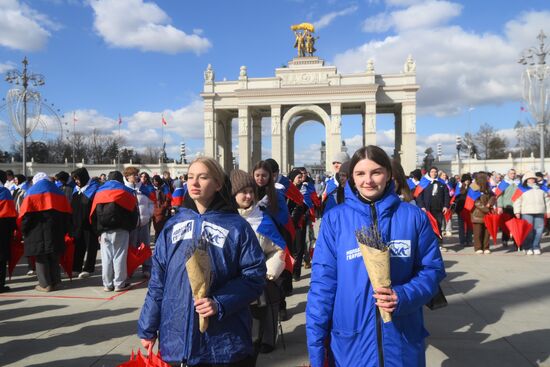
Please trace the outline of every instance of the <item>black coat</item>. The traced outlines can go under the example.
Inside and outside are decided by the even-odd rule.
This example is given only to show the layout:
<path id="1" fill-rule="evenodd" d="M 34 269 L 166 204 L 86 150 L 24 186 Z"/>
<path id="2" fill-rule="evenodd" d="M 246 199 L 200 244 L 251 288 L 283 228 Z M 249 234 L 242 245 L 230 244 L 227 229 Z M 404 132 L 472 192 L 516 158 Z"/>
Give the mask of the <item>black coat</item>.
<path id="1" fill-rule="evenodd" d="M 5 261 L 9 261 L 10 257 L 10 242 L 13 236 L 13 232 L 16 227 L 15 217 L 11 217 L 9 218 L 0 218 L 0 262 Z"/>
<path id="2" fill-rule="evenodd" d="M 59 254 L 64 252 L 65 248 L 64 238 L 70 229 L 71 225 L 71 214 L 60 212 L 56 210 L 45 210 L 47 211 L 29 212 L 23 216 L 21 228 L 24 240 L 25 256 L 34 256 L 55 253 Z"/>
<path id="3" fill-rule="evenodd" d="M 71 205 L 73 213 L 72 214 L 73 225 L 71 231 L 71 236 L 75 238 L 81 238 L 84 231 L 88 232 L 92 230 L 93 228 L 90 222 L 90 213 L 92 205 L 93 199 L 93 195 L 90 200 L 86 195 L 77 192 L 72 195 Z"/>
<path id="4" fill-rule="evenodd" d="M 450 198 L 449 191 L 446 185 L 436 180 L 435 180 L 423 190 L 416 200 L 419 207 L 424 208 L 429 211 L 432 210 L 440 210 L 444 208 L 444 207 L 449 208 L 450 206 Z M 435 196 L 432 195 L 434 185 L 438 185 L 438 189 Z M 434 208 L 435 203 L 437 203 L 438 208 Z"/>
<path id="5" fill-rule="evenodd" d="M 138 206 L 136 205 L 135 210 L 131 212 L 113 202 L 97 205 L 92 216 L 92 226 L 98 234 L 111 230 L 123 229 L 130 231 L 137 227 L 139 216 Z"/>

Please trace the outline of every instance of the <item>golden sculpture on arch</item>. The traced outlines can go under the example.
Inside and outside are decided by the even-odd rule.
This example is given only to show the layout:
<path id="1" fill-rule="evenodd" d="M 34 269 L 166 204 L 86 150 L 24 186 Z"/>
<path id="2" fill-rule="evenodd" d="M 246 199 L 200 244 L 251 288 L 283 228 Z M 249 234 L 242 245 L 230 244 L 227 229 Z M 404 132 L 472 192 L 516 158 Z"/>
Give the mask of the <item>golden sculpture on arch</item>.
<path id="1" fill-rule="evenodd" d="M 295 37 L 295 41 L 294 48 L 297 48 L 298 57 L 313 56 L 316 50 L 314 46 L 316 40 L 320 37 L 314 37 L 312 33 L 316 32 L 315 31 L 314 25 L 310 23 L 300 23 L 302 24 L 292 25 L 290 30 L 294 31 Z"/>

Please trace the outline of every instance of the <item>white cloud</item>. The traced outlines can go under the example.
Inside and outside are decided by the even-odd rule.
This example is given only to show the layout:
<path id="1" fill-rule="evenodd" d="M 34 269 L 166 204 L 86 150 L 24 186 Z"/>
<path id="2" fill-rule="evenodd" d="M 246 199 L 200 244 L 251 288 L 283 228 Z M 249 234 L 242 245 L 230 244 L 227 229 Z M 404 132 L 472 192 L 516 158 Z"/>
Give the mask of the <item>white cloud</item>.
<path id="1" fill-rule="evenodd" d="M 0 45 L 16 50 L 27 51 L 35 51 L 44 48 L 51 34 L 48 30 L 57 30 L 62 26 L 50 20 L 46 15 L 40 13 L 17 0 L 2 0 L 0 3 Z"/>
<path id="2" fill-rule="evenodd" d="M 200 54 L 210 48 L 211 44 L 207 38 L 202 37 L 198 34 L 188 34 L 172 26 L 168 15 L 159 7 L 155 4 L 141 0 L 91 0 L 90 4 L 95 13 L 94 26 L 99 35 L 111 46 L 125 48 L 135 48 L 145 51 L 152 51 L 173 54 L 190 51 Z"/>
<path id="3" fill-rule="evenodd" d="M 522 66 L 516 63 L 521 51 L 527 46 L 536 44 L 536 36 L 542 27 L 550 23 L 550 11 L 544 12 L 525 12 L 503 26 L 503 34 L 478 34 L 464 30 L 460 26 L 450 25 L 433 27 L 429 24 L 419 24 L 417 28 L 395 28 L 396 34 L 382 39 L 375 39 L 335 56 L 333 62 L 341 72 L 351 72 L 364 71 L 367 59 L 374 58 L 376 73 L 394 73 L 403 69 L 403 65 L 408 55 L 412 54 L 417 66 L 417 83 L 421 86 L 418 95 L 418 113 L 441 116 L 458 113 L 466 106 L 474 105 L 495 104 L 519 100 L 521 96 L 521 78 Z"/>
<path id="4" fill-rule="evenodd" d="M 394 27 L 397 31 L 402 30 L 435 27 L 446 23 L 450 20 L 460 15 L 462 9 L 462 5 L 446 1 L 429 1 L 423 3 L 415 4 L 405 9 L 401 9 L 388 12 L 384 12 L 368 18 L 363 22 L 363 30 L 366 32 L 385 32 Z"/>
<path id="5" fill-rule="evenodd" d="M 347 8 L 340 11 L 328 13 L 328 14 L 322 16 L 319 20 L 314 22 L 315 29 L 318 30 L 327 27 L 335 18 L 351 14 L 355 12 L 358 8 L 357 6 L 351 6 Z"/>
<path id="6" fill-rule="evenodd" d="M 0 63 L 0 74 L 5 73 L 5 72 L 13 69 L 16 68 L 15 63 L 11 62 L 6 62 L 4 63 Z"/>

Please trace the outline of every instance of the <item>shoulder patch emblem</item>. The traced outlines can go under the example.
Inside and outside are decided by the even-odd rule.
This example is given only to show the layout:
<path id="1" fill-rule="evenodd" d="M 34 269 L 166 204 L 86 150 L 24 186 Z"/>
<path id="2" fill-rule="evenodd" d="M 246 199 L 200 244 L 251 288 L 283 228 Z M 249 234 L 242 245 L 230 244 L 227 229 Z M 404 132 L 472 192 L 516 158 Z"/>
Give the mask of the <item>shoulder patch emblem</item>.
<path id="1" fill-rule="evenodd" d="M 202 228 L 201 233 L 202 237 L 206 239 L 209 243 L 220 248 L 223 248 L 226 239 L 229 232 L 228 230 L 222 227 L 212 223 L 206 221 L 202 223 Z"/>
<path id="2" fill-rule="evenodd" d="M 172 233 L 172 243 L 178 242 L 178 241 L 182 240 L 191 239 L 193 234 L 194 222 L 194 220 L 186 220 L 188 221 L 180 222 L 173 226 Z"/>

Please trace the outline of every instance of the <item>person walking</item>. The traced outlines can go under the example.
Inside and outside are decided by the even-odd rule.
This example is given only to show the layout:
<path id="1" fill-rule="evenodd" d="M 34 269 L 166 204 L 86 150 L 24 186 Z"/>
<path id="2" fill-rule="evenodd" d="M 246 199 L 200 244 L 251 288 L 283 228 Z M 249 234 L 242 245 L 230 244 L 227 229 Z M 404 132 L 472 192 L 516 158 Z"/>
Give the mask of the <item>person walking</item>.
<path id="1" fill-rule="evenodd" d="M 424 339 L 427 334 L 423 324 L 423 307 L 438 291 L 439 282 L 445 277 L 444 264 L 439 250 L 438 241 L 425 214 L 415 206 L 400 200 L 395 191 L 390 158 L 380 147 L 369 145 L 356 151 L 350 162 L 350 177 L 346 186 L 345 202 L 331 210 L 323 219 L 312 264 L 311 284 L 306 306 L 306 334 L 311 366 L 320 367 L 324 365 L 351 366 L 425 366 L 425 350 Z M 373 290 L 356 238 L 356 231 L 361 230 L 366 226 L 378 232 L 383 242 L 390 248 L 391 287 L 380 287 Z M 393 322 L 382 323 L 380 309 L 391 314 Z M 329 347 L 325 344 L 330 337 Z"/>
<path id="2" fill-rule="evenodd" d="M 473 228 L 471 228 L 471 217 L 469 212 L 464 207 L 468 191 L 472 181 L 472 177 L 468 172 L 462 175 L 460 182 L 455 189 L 455 211 L 457 215 L 458 230 L 459 240 L 459 244 L 464 247 L 467 246 L 471 246 L 473 239 Z"/>
<path id="3" fill-rule="evenodd" d="M 94 197 L 99 187 L 99 182 L 91 179 L 86 168 L 78 168 L 71 173 L 72 178 L 76 185 L 71 201 L 72 213 L 72 224 L 71 235 L 74 239 L 75 248 L 73 262 L 73 267 L 72 271 L 81 279 L 87 278 L 95 272 L 96 259 L 99 248 L 98 235 L 94 230 L 90 222 L 90 213 Z M 86 261 L 83 260 L 86 255 Z"/>
<path id="4" fill-rule="evenodd" d="M 61 284 L 61 279 L 59 263 L 59 258 L 65 250 L 65 235 L 70 231 L 71 215 L 71 206 L 65 195 L 49 178 L 45 173 L 39 172 L 33 176 L 33 184 L 26 194 L 21 206 L 18 219 L 21 223 L 21 229 L 24 241 L 25 256 L 34 256 L 36 260 L 36 272 L 39 284 L 35 286 L 35 291 L 48 292 L 52 291 Z"/>
<path id="5" fill-rule="evenodd" d="M 550 216 L 550 198 L 547 192 L 541 189 L 537 182 L 536 175 L 531 171 L 527 171 L 522 178 L 522 189 L 523 193 L 513 203 L 514 212 L 516 217 L 524 219 L 533 225 L 533 229 L 529 234 L 526 239 L 521 245 L 525 251 L 527 255 L 541 255 L 541 248 L 540 243 L 544 226 L 544 216 Z"/>
<path id="6" fill-rule="evenodd" d="M 107 180 L 97 191 L 93 201 L 90 216 L 92 227 L 99 236 L 102 264 L 102 280 L 105 292 L 114 291 L 120 292 L 128 289 L 132 286 L 127 280 L 127 259 L 130 231 L 136 228 L 139 214 L 136 199 L 133 191 L 124 185 L 122 173 L 113 171 L 108 174 Z"/>
<path id="7" fill-rule="evenodd" d="M 480 194 L 479 198 L 475 200 L 473 209 L 471 213 L 471 219 L 473 226 L 473 231 L 474 249 L 476 254 L 490 254 L 491 252 L 489 248 L 489 234 L 484 221 L 485 216 L 491 212 L 496 202 L 496 199 L 492 191 L 488 180 L 488 176 L 484 173 L 477 173 L 475 182 L 470 185 L 470 188 L 474 191 L 478 191 Z"/>
<path id="8" fill-rule="evenodd" d="M 255 357 L 252 342 L 250 305 L 262 292 L 265 284 L 266 268 L 264 257 L 255 233 L 247 222 L 237 213 L 235 201 L 231 194 L 231 184 L 217 161 L 211 158 L 199 157 L 190 164 L 188 174 L 188 193 L 184 200 L 184 206 L 166 224 L 157 241 L 153 259 L 152 274 L 138 323 L 138 334 L 145 348 L 151 348 L 159 337 L 159 349 L 163 359 L 168 363 L 178 366 L 255 366 Z M 205 246 L 210 262 L 213 281 L 208 290 L 208 297 L 193 299 L 186 262 L 200 244 Z M 199 330 L 199 317 L 208 318 L 208 327 L 202 335 Z"/>

